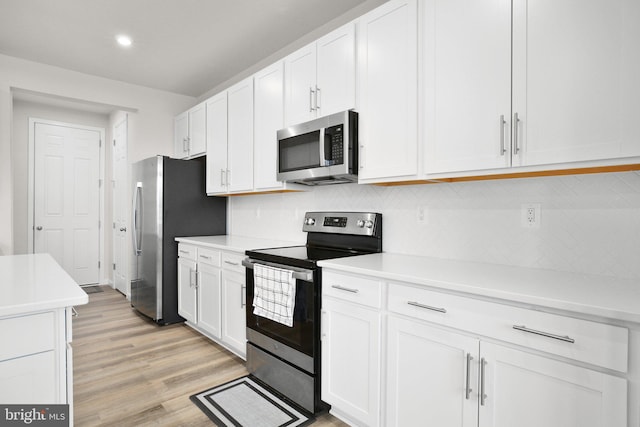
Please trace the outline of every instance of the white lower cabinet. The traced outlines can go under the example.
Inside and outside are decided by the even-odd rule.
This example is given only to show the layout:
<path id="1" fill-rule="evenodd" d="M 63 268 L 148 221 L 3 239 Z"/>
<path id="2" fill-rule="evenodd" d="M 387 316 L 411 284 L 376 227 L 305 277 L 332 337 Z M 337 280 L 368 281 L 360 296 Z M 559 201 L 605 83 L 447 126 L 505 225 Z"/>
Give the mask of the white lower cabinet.
<path id="1" fill-rule="evenodd" d="M 495 344 L 482 342 L 480 346 L 480 365 L 484 364 L 484 376 L 481 367 L 480 382 L 480 394 L 484 391 L 485 399 L 480 401 L 479 418 L 479 427 L 540 427 L 627 427 L 627 380 L 614 376 L 518 350 Z"/>
<path id="2" fill-rule="evenodd" d="M 441 427 L 474 427 L 478 425 L 478 402 L 477 397 L 479 340 L 471 337 L 394 316 L 388 317 L 387 362 L 387 407 L 386 426 L 406 426 L 415 425 L 421 419 L 425 424 Z"/>
<path id="3" fill-rule="evenodd" d="M 418 285 L 387 282 L 376 277 L 345 273 L 323 267 L 322 352 L 322 399 L 332 405 L 331 413 L 354 425 L 466 427 L 627 427 L 628 386 L 627 373 L 637 369 L 631 359 L 627 362 L 629 351 L 629 330 L 624 327 L 495 302 L 444 293 Z"/>
<path id="4" fill-rule="evenodd" d="M 380 426 L 380 342 L 381 314 L 376 310 L 364 307 L 348 302 L 324 298 L 322 313 L 322 370 L 321 389 L 322 399 L 332 405 L 331 413 L 348 422 L 372 426 Z"/>
<path id="5" fill-rule="evenodd" d="M 233 347 L 236 353 L 240 354 L 244 357 L 246 353 L 246 317 L 245 313 L 246 301 L 245 291 L 246 287 L 246 282 L 244 274 L 231 271 L 224 271 L 222 277 L 222 283 L 223 305 L 222 303 L 223 315 L 225 320 L 222 333 L 222 340 L 229 346 Z"/>
<path id="6" fill-rule="evenodd" d="M 221 307 L 222 303 L 221 292 L 221 268 L 205 263 L 198 263 L 198 283 L 199 289 L 198 310 L 200 314 L 199 319 L 199 325 L 210 333 L 213 338 L 221 338 L 221 325 L 222 321 L 221 310 L 211 308 L 213 307 Z"/>
<path id="7" fill-rule="evenodd" d="M 73 368 L 71 348 L 71 325 L 66 322 L 71 320 L 67 313 L 72 308 L 59 308 L 51 311 L 0 318 L 0 341 L 2 345 L 0 349 L 0 403 L 5 404 L 68 404 L 73 407 L 73 396 L 72 392 Z"/>
<path id="8" fill-rule="evenodd" d="M 567 363 L 481 340 L 466 335 L 394 316 L 389 316 L 388 328 L 387 411 L 387 426 L 417 425 L 420 420 L 425 420 L 426 424 L 444 427 L 540 427 L 626 427 L 626 409 L 627 385 L 624 379 Z"/>
<path id="9" fill-rule="evenodd" d="M 246 357 L 245 283 L 244 270 L 241 263 L 244 254 L 180 243 L 178 263 L 178 313 L 187 320 L 187 324 L 241 357 Z"/>
<path id="10" fill-rule="evenodd" d="M 197 264 L 195 260 L 180 256 L 178 259 L 178 314 L 190 322 L 197 323 L 197 286 L 196 282 Z"/>

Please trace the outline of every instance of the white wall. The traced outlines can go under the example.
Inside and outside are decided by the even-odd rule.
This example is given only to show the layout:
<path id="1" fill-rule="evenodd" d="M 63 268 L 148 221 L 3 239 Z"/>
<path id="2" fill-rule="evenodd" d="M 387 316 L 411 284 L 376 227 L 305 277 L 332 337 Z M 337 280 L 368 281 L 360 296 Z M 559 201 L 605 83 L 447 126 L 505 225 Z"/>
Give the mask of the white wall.
<path id="1" fill-rule="evenodd" d="M 383 251 L 392 252 L 584 273 L 640 279 L 640 172 L 600 174 L 435 184 L 398 187 L 360 186 L 353 183 L 316 188 L 306 193 L 249 196 L 230 198 L 231 230 L 233 234 L 302 241 L 307 237 L 301 231 L 303 212 L 312 210 L 375 211 L 383 213 Z M 521 204 L 541 203 L 541 225 L 539 229 L 521 227 Z M 426 206 L 427 224 L 419 225 L 417 219 L 418 206 Z"/>
<path id="2" fill-rule="evenodd" d="M 12 102 L 11 89 L 16 88 L 39 93 L 114 106 L 114 110 L 122 109 L 135 112 L 129 113 L 129 161 L 133 162 L 157 154 L 165 154 L 169 155 L 173 153 L 173 117 L 196 103 L 194 98 L 88 75 L 4 55 L 0 55 L 0 255 L 14 253 L 13 218 L 13 169 L 11 149 L 12 133 Z"/>

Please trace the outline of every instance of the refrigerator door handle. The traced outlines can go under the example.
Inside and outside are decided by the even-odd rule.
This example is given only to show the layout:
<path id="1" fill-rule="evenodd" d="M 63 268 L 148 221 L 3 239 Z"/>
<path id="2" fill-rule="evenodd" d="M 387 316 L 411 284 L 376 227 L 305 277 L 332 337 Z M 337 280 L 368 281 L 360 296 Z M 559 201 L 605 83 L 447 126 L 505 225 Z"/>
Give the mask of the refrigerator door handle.
<path id="1" fill-rule="evenodd" d="M 142 235 L 140 233 L 140 237 L 138 240 L 138 233 L 142 230 L 141 225 L 142 217 L 139 212 L 138 205 L 141 199 L 142 182 L 136 182 L 136 188 L 134 192 L 133 207 L 133 216 L 132 220 L 134 229 L 132 234 L 133 236 L 133 240 L 135 255 L 140 255 L 142 251 L 141 246 Z"/>

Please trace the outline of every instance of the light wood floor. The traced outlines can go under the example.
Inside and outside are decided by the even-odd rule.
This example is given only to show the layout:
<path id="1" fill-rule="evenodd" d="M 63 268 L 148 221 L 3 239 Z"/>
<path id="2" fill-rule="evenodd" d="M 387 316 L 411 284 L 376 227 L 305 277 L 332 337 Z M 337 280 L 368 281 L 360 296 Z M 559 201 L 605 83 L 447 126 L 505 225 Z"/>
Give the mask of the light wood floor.
<path id="1" fill-rule="evenodd" d="M 89 304 L 75 308 L 79 315 L 73 319 L 74 393 L 75 425 L 79 427 L 90 426 L 213 426 L 212 422 L 190 401 L 188 396 L 247 374 L 244 361 L 183 324 L 159 327 L 136 313 L 124 296 L 107 286 L 102 286 L 103 292 L 89 294 Z M 347 426 L 330 415 L 324 414 L 312 426 Z"/>

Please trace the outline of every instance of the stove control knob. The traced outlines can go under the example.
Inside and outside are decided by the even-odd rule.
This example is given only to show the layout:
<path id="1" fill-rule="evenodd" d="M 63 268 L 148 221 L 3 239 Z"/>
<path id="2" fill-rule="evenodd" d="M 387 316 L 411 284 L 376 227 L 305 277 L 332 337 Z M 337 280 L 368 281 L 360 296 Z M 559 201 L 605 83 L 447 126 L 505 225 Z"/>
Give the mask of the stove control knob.
<path id="1" fill-rule="evenodd" d="M 311 226 L 315 225 L 315 219 L 310 217 L 306 217 L 308 218 L 305 218 L 305 225 L 307 225 Z"/>
<path id="2" fill-rule="evenodd" d="M 361 219 L 360 218 L 357 222 L 357 226 L 360 228 L 363 228 L 365 225 L 365 221 Z"/>
<path id="3" fill-rule="evenodd" d="M 365 222 L 365 227 L 369 229 L 373 228 L 373 221 L 369 220 L 368 220 L 366 221 Z"/>

